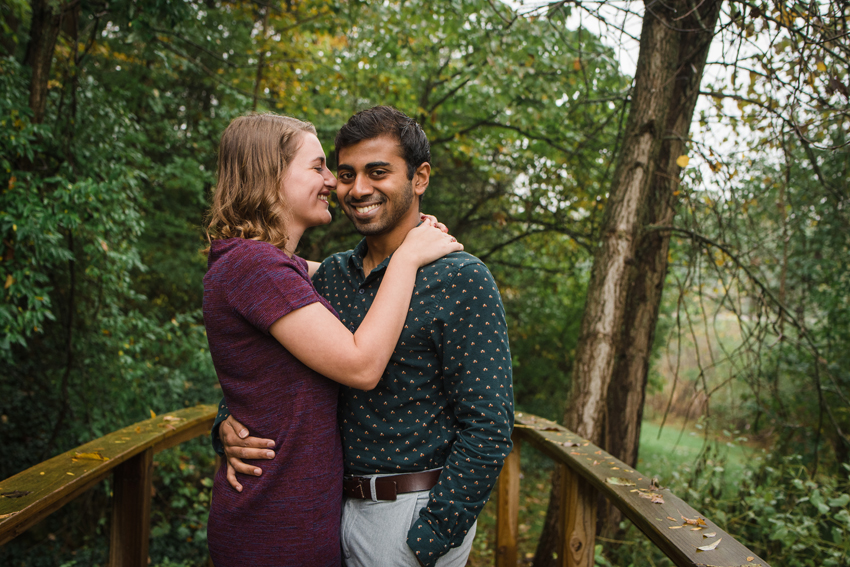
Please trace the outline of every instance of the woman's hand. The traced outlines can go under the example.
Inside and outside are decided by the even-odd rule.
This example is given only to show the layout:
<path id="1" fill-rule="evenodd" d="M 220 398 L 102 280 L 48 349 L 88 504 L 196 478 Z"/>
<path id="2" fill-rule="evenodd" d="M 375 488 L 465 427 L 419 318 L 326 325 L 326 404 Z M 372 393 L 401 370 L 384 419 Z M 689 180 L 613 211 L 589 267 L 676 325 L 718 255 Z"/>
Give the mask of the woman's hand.
<path id="1" fill-rule="evenodd" d="M 413 262 L 420 268 L 450 253 L 464 250 L 463 246 L 453 237 L 440 229 L 432 219 L 426 217 L 421 224 L 410 231 L 395 254 Z"/>
<path id="2" fill-rule="evenodd" d="M 447 226 L 439 221 L 435 216 L 426 214 L 424 213 L 420 213 L 420 218 L 423 222 L 429 220 L 439 229 L 444 233 L 448 233 L 449 231 Z"/>

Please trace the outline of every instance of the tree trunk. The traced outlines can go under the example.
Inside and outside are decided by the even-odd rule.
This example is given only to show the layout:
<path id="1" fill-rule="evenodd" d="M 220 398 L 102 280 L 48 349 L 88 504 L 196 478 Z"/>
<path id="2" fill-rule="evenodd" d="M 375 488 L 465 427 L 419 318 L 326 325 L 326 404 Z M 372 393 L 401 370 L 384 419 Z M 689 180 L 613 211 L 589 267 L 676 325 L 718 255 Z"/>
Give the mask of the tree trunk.
<path id="1" fill-rule="evenodd" d="M 69 5 L 61 2 L 57 8 L 56 3 L 48 0 L 31 0 L 32 14 L 29 41 L 27 47 L 24 62 L 31 70 L 30 95 L 30 107 L 33 113 L 33 123 L 39 123 L 43 122 L 47 99 L 50 71 L 56 42 L 62 27 L 63 12 L 68 9 Z M 79 2 L 72 2 L 71 6 L 77 7 Z"/>
<path id="2" fill-rule="evenodd" d="M 648 230 L 641 235 L 635 257 L 635 274 L 627 300 L 621 341 L 613 374 L 609 385 L 607 409 L 606 450 L 634 468 L 637 464 L 640 432 L 651 353 L 667 269 L 669 234 Z M 646 216 L 641 226 L 671 226 L 678 201 L 680 169 L 675 160 L 687 153 L 686 145 L 707 57 L 720 11 L 721 1 L 702 6 L 703 11 L 680 21 L 681 27 L 701 32 L 681 33 L 674 85 L 671 94 L 666 127 L 646 203 Z M 608 506 L 605 523 L 607 533 L 613 533 L 623 516 L 615 507 Z"/>
<path id="3" fill-rule="evenodd" d="M 674 214 L 680 169 L 675 163 L 684 150 L 708 50 L 719 14 L 720 0 L 705 2 L 694 8 L 692 2 L 682 1 L 651 4 L 644 16 L 634 88 L 623 143 L 612 182 L 590 280 L 572 380 L 572 390 L 564 422 L 572 430 L 633 466 L 636 460 L 647 372 L 667 264 L 669 235 L 643 229 L 650 224 L 669 224 Z M 560 499 L 554 484 L 546 520 L 534 563 L 535 567 L 556 565 L 553 555 L 559 535 L 556 506 Z M 616 526 L 620 516 L 599 515 Z"/>

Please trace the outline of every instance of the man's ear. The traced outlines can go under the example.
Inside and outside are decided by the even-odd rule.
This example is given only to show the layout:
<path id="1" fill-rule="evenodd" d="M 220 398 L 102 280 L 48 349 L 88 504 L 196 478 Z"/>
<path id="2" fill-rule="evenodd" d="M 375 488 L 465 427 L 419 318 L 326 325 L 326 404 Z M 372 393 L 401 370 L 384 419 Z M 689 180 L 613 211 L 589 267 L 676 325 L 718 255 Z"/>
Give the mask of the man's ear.
<path id="1" fill-rule="evenodd" d="M 416 169 L 412 181 L 414 193 L 420 196 L 423 195 L 429 184 L 431 168 L 430 163 L 424 162 Z"/>

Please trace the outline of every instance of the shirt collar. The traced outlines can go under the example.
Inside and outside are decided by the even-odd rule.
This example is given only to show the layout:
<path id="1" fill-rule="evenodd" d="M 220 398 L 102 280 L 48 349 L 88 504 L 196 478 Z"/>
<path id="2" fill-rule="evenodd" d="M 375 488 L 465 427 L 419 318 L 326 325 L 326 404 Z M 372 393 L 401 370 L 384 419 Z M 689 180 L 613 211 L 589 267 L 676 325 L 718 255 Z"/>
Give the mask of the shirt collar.
<path id="1" fill-rule="evenodd" d="M 354 249 L 349 259 L 349 268 L 361 278 L 364 272 L 363 267 L 363 261 L 368 250 L 367 238 L 363 238 Z M 363 283 L 367 283 L 375 278 L 382 276 L 392 256 L 392 254 L 386 258 L 370 273 L 368 278 L 365 278 Z"/>

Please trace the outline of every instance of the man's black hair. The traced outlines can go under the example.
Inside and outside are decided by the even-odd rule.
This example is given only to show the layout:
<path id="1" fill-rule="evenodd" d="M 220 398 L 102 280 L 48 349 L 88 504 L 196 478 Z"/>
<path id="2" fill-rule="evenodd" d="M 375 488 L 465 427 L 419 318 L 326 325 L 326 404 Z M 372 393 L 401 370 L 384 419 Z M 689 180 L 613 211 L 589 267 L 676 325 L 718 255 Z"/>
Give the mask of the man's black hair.
<path id="1" fill-rule="evenodd" d="M 339 153 L 341 149 L 354 145 L 362 141 L 388 135 L 398 140 L 401 150 L 401 154 L 407 165 L 407 179 L 412 180 L 416 170 L 421 164 L 426 162 L 430 163 L 430 144 L 423 130 L 417 122 L 394 107 L 381 105 L 357 113 L 351 117 L 338 133 L 335 139 L 335 153 L 337 164 L 339 164 Z"/>

